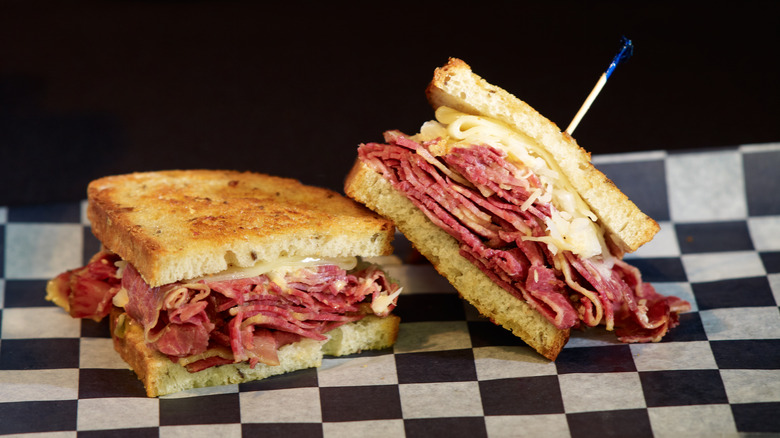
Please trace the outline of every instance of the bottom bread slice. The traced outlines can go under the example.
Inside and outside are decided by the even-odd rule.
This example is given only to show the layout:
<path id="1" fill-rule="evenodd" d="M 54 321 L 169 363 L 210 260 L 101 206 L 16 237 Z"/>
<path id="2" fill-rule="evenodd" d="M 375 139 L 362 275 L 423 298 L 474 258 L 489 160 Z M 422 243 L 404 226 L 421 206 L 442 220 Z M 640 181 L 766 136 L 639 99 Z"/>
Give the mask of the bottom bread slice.
<path id="1" fill-rule="evenodd" d="M 506 328 L 548 359 L 554 360 L 568 340 L 570 331 L 558 329 L 523 300 L 517 298 L 495 283 L 477 267 L 459 253 L 459 243 L 434 223 L 399 191 L 394 188 L 382 175 L 374 171 L 358 160 L 345 181 L 345 191 L 347 195 L 394 222 L 397 228 L 413 245 L 455 288 L 458 292 L 482 314 L 493 322 Z"/>
<path id="2" fill-rule="evenodd" d="M 282 347 L 278 350 L 279 366 L 271 366 L 259 363 L 252 368 L 248 363 L 229 364 L 212 367 L 195 373 L 188 372 L 185 367 L 170 361 L 168 357 L 149 347 L 146 343 L 141 325 L 130 318 L 125 318 L 123 337 L 115 335 L 117 320 L 123 313 L 121 309 L 115 308 L 111 314 L 111 330 L 114 346 L 124 361 L 128 363 L 146 388 L 147 396 L 152 397 L 174 393 L 194 388 L 234 384 L 257 380 L 298 370 L 320 366 L 324 355 L 342 356 L 367 350 L 388 348 L 395 343 L 401 319 L 393 314 L 383 318 L 370 315 L 359 321 L 346 324 L 328 332 L 329 340 L 321 341 L 305 338 L 297 342 Z"/>

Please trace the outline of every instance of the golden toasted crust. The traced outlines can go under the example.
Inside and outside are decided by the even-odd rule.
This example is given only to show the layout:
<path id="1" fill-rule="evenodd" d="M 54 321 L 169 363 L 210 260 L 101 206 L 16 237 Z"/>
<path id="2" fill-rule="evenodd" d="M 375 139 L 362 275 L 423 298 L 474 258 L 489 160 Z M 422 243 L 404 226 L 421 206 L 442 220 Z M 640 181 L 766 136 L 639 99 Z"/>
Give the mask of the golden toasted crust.
<path id="1" fill-rule="evenodd" d="M 164 355 L 150 348 L 144 340 L 143 328 L 118 308 L 113 308 L 110 317 L 111 332 L 115 349 L 130 366 L 145 386 L 147 396 L 154 397 L 196 388 L 242 383 L 257 380 L 298 370 L 321 366 L 323 355 L 340 356 L 352 354 L 365 350 L 377 350 L 391 347 L 396 342 L 401 318 L 392 315 L 382 318 L 370 315 L 359 321 L 346 324 L 327 333 L 331 340 L 326 341 L 317 341 L 305 338 L 298 342 L 281 347 L 278 351 L 280 366 L 271 366 L 259 363 L 253 368 L 246 363 L 230 364 L 213 367 L 191 374 L 182 366 L 172 362 Z M 124 319 L 117 331 L 117 322 L 120 316 Z"/>
<path id="2" fill-rule="evenodd" d="M 466 113 L 482 115 L 496 119 L 525 134 L 540 144 L 550 153 L 610 234 L 617 237 L 616 242 L 626 252 L 634 251 L 647 242 L 660 230 L 658 224 L 646 215 L 601 172 L 590 163 L 590 154 L 580 147 L 574 139 L 523 101 L 501 88 L 490 84 L 472 72 L 470 67 L 460 59 L 451 58 L 446 65 L 435 70 L 434 77 L 425 92 L 432 107 L 447 106 Z"/>
<path id="3" fill-rule="evenodd" d="M 568 340 L 570 330 L 559 330 L 524 301 L 516 298 L 495 283 L 469 261 L 460 255 L 457 241 L 427 218 L 416 206 L 379 174 L 358 159 L 345 180 L 345 194 L 393 221 L 397 227 L 423 256 L 429 260 L 440 274 L 444 276 L 466 300 L 491 321 L 508 329 L 545 357 L 554 360 Z"/>
<path id="4" fill-rule="evenodd" d="M 89 184 L 87 213 L 94 235 L 108 248 L 136 267 L 152 287 L 222 271 L 231 266 L 248 267 L 256 263 L 291 256 L 333 257 L 385 255 L 391 253 L 394 230 L 391 223 L 333 191 L 304 185 L 294 180 L 247 172 L 200 170 L 174 170 L 104 177 Z"/>

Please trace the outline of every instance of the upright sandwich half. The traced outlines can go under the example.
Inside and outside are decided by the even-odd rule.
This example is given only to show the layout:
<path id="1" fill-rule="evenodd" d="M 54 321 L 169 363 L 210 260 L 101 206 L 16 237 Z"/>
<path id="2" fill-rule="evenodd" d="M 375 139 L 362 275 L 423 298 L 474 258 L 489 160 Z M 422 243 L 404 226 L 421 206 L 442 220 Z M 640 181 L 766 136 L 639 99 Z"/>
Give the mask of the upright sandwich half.
<path id="1" fill-rule="evenodd" d="M 87 215 L 103 249 L 84 267 L 63 273 L 48 283 L 46 297 L 75 317 L 99 320 L 109 315 L 114 347 L 144 383 L 148 396 L 158 396 L 196 387 L 239 383 L 320 365 L 324 354 L 339 356 L 394 345 L 400 321 L 392 312 L 401 289 L 377 266 L 362 259 L 392 253 L 393 224 L 336 192 L 304 185 L 297 181 L 253 173 L 225 171 L 192 170 L 139 173 L 101 178 L 89 184 Z"/>
<path id="2" fill-rule="evenodd" d="M 651 285 L 642 281 L 639 271 L 622 260 L 624 253 L 638 249 L 659 231 L 658 224 L 638 209 L 618 188 L 590 163 L 590 154 L 578 146 L 575 140 L 520 99 L 480 78 L 461 60 L 453 59 L 437 70 L 425 93 L 435 110 L 435 119 L 424 124 L 418 134 L 409 136 L 397 131 L 385 132 L 385 142 L 359 145 L 358 158 L 345 183 L 346 194 L 393 221 L 398 228 L 453 286 L 486 317 L 509 330 L 546 357 L 555 359 L 569 338 L 570 329 L 601 325 L 615 332 L 623 342 L 659 341 L 679 321 L 678 313 L 689 309 L 689 304 L 677 298 L 660 296 Z"/>

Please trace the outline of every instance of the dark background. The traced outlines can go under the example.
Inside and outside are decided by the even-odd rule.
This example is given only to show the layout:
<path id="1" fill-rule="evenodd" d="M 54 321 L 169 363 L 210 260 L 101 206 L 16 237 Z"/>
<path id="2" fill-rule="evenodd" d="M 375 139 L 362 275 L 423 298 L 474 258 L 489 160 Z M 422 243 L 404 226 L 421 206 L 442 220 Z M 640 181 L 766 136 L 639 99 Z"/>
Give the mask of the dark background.
<path id="1" fill-rule="evenodd" d="M 780 140 L 780 100 L 778 95 L 780 2 L 640 2 L 528 1 L 331 3 L 287 1 L 282 4 L 218 1 L 18 1 L 0 1 L 0 205 L 84 199 L 88 181 L 108 174 L 172 168 L 225 168 L 272 173 L 339 190 L 360 142 L 380 140 L 382 131 L 396 128 L 413 134 L 432 114 L 423 92 L 434 70 L 451 56 L 463 59 L 481 76 L 519 96 L 564 130 L 627 36 L 635 42 L 635 56 L 618 68 L 575 132 L 579 144 L 594 153 L 711 148 Z"/>

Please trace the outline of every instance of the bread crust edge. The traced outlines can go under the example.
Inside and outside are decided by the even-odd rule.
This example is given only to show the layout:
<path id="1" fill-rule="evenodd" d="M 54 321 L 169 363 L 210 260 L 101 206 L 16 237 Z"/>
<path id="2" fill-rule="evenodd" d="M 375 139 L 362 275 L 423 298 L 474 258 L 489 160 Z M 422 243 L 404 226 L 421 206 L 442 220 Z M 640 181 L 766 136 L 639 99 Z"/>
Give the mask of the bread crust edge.
<path id="1" fill-rule="evenodd" d="M 507 329 L 543 356 L 554 361 L 569 339 L 570 330 L 559 330 L 523 300 L 517 298 L 496 284 L 476 266 L 460 255 L 457 241 L 429 220 L 420 210 L 381 175 L 357 159 L 345 180 L 345 194 L 393 221 L 397 227 L 420 253 L 428 259 L 436 270 L 449 281 L 461 296 L 492 322 Z"/>

